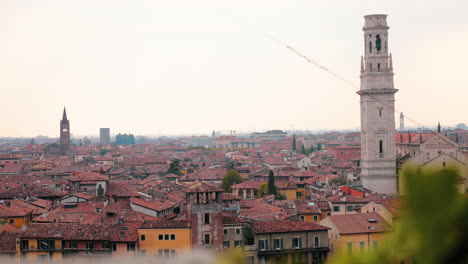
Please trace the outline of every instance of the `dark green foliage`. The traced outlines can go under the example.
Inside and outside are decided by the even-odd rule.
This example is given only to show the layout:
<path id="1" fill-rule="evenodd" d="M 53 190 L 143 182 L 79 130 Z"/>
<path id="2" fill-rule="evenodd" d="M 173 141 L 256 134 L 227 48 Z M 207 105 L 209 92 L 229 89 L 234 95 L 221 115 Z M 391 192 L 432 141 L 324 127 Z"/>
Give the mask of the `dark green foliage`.
<path id="1" fill-rule="evenodd" d="M 136 142 L 135 138 L 133 134 L 121 134 L 119 133 L 116 137 L 116 139 L 114 145 L 132 145 L 136 144 Z"/>
<path id="2" fill-rule="evenodd" d="M 101 198 L 104 196 L 104 191 L 105 191 L 101 184 L 99 184 L 97 190 L 97 195 L 100 199 Z"/>
<path id="3" fill-rule="evenodd" d="M 321 144 L 317 144 L 316 152 L 317 151 L 323 150 L 322 149 Z"/>
<path id="4" fill-rule="evenodd" d="M 100 155 L 103 156 L 110 152 L 110 150 L 108 149 L 100 149 Z"/>
<path id="5" fill-rule="evenodd" d="M 273 170 L 271 170 L 269 171 L 268 182 L 268 195 L 272 194 L 276 196 L 277 194 L 277 187 L 275 186 L 275 182 Z"/>
<path id="6" fill-rule="evenodd" d="M 268 195 L 268 183 L 263 183 L 261 184 L 260 184 L 259 188 L 258 188 L 256 197 L 259 198 L 264 197 Z"/>
<path id="7" fill-rule="evenodd" d="M 169 168 L 166 174 L 171 174 L 182 175 L 181 170 L 180 172 L 181 167 L 180 165 L 180 161 L 179 159 L 175 159 L 173 160 L 172 160 L 169 166 Z"/>
<path id="8" fill-rule="evenodd" d="M 243 179 L 236 170 L 228 170 L 222 181 L 221 186 L 221 188 L 227 192 L 232 192 L 232 190 L 231 186 L 243 182 Z"/>
<path id="9" fill-rule="evenodd" d="M 304 145 L 302 143 L 301 148 L 301 153 L 305 155 L 309 154 L 307 153 Z"/>
<path id="10" fill-rule="evenodd" d="M 186 149 L 191 150 L 206 150 L 206 147 L 202 146 L 190 146 Z"/>
<path id="11" fill-rule="evenodd" d="M 293 137 L 292 146 L 292 150 L 296 150 L 296 137 L 294 133 Z"/>
<path id="12" fill-rule="evenodd" d="M 356 254 L 349 256 L 345 252 L 332 258 L 329 263 L 333 264 L 344 263 L 357 263 L 362 264 L 381 263 L 385 264 L 402 263 L 422 263 L 427 264 L 450 263 L 468 263 L 468 201 L 465 194 L 459 194 L 455 187 L 460 176 L 455 168 L 431 169 L 426 168 L 422 171 L 415 167 L 407 167 L 401 172 L 400 190 L 403 194 L 400 211 L 400 216 L 393 232 L 383 241 L 379 242 L 378 250 L 369 251 L 365 254 Z"/>

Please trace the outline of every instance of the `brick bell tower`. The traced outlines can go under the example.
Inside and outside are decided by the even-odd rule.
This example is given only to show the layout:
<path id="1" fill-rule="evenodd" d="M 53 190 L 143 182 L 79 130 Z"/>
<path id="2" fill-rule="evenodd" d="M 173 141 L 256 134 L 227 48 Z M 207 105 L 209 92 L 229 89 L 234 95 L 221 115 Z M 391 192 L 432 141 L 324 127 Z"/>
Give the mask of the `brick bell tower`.
<path id="1" fill-rule="evenodd" d="M 62 154 L 68 154 L 70 149 L 70 123 L 67 117 L 66 110 L 64 106 L 62 121 L 61 119 L 60 124 L 60 146 Z"/>
<path id="2" fill-rule="evenodd" d="M 393 77 L 393 68 L 391 55 L 388 51 L 388 29 L 386 15 L 378 14 L 365 16 L 365 23 L 363 28 L 364 34 L 364 46 L 365 48 L 364 57 L 361 57 L 361 84 L 360 91 L 356 92 L 360 95 L 361 119 L 361 176 L 363 187 L 379 193 L 397 193 L 397 188 L 395 138 L 395 110 L 394 112 L 395 98 L 394 94 L 399 90 L 394 88 Z"/>
<path id="3" fill-rule="evenodd" d="M 222 212 L 223 208 L 221 197 L 223 190 L 219 188 L 210 185 L 204 182 L 198 182 L 187 188 L 187 218 L 191 221 L 192 235 L 192 246 L 195 248 L 210 248 L 220 250 L 223 248 L 223 216 Z"/>

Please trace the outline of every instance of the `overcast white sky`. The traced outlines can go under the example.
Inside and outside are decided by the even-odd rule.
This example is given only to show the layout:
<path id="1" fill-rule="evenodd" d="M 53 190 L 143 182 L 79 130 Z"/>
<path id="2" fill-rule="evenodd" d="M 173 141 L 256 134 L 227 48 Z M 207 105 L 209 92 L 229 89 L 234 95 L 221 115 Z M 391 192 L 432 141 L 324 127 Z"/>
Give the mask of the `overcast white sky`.
<path id="1" fill-rule="evenodd" d="M 444 125 L 468 122 L 467 100 L 468 96 L 468 38 L 467 1 L 442 0 L 438 1 L 377 0 L 361 1 L 277 1 L 271 0 L 197 1 L 137 1 L 59 0 L 55 1 L 27 0 L 1 0 L 0 5 L 0 111 L 1 115 L 0 136 L 58 136 L 63 106 L 67 107 L 72 133 L 76 135 L 98 135 L 100 127 L 111 127 L 111 133 L 126 132 L 137 134 L 208 134 L 214 129 L 218 131 L 244 131 L 270 129 L 346 129 L 359 127 L 359 97 L 352 87 L 309 64 L 266 36 L 271 34 L 353 82 L 359 84 L 360 57 L 363 52 L 363 15 L 375 13 L 387 13 L 390 29 L 389 46 L 394 62 L 397 109 L 424 125 L 434 126 L 439 121 Z"/>

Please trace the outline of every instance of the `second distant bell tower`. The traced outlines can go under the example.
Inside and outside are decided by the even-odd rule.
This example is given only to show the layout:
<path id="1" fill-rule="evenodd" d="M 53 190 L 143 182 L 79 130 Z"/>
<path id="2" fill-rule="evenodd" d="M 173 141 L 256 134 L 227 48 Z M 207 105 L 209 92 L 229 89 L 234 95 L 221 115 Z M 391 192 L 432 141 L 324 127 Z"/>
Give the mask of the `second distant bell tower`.
<path id="1" fill-rule="evenodd" d="M 363 28 L 364 34 L 364 55 L 361 59 L 361 84 L 360 91 L 356 92 L 360 95 L 361 119 L 361 176 L 363 187 L 379 193 L 397 193 L 396 160 L 395 153 L 395 118 L 394 111 L 395 97 L 394 95 L 398 90 L 394 88 L 393 77 L 393 68 L 391 55 L 388 51 L 388 33 L 387 16 L 379 14 L 365 16 L 365 23 Z"/>
<path id="2" fill-rule="evenodd" d="M 62 154 L 67 154 L 69 153 L 70 145 L 70 123 L 68 119 L 67 118 L 66 110 L 64 107 L 63 112 L 62 120 L 60 122 L 60 145 Z"/>

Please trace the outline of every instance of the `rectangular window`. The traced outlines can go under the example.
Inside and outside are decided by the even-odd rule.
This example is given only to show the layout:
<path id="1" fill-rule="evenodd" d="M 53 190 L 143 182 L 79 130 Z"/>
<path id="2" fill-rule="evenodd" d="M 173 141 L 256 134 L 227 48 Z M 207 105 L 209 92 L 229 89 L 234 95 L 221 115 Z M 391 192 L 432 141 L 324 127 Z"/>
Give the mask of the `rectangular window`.
<path id="1" fill-rule="evenodd" d="M 314 247 L 320 247 L 320 237 L 319 236 L 315 236 L 314 239 Z"/>
<path id="2" fill-rule="evenodd" d="M 235 233 L 237 234 L 241 234 L 241 229 L 239 228 L 234 229 L 236 230 Z"/>
<path id="3" fill-rule="evenodd" d="M 204 237 L 204 244 L 211 244 L 210 238 L 210 234 L 205 234 Z"/>
<path id="4" fill-rule="evenodd" d="M 258 240 L 259 250 L 268 250 L 268 241 L 266 240 Z"/>
<path id="5" fill-rule="evenodd" d="M 164 256 L 169 256 L 170 252 L 170 250 L 168 249 L 164 249 Z"/>
<path id="6" fill-rule="evenodd" d="M 70 248 L 75 249 L 77 248 L 77 242 L 70 242 Z"/>
<path id="7" fill-rule="evenodd" d="M 318 221 L 318 216 L 316 215 L 314 215 L 313 218 L 314 221 Z"/>
<path id="8" fill-rule="evenodd" d="M 175 234 L 171 234 L 170 236 L 170 240 L 175 240 L 176 239 Z"/>
<path id="9" fill-rule="evenodd" d="M 210 215 L 207 213 L 205 213 L 204 216 L 204 224 L 206 224 L 206 225 L 210 224 Z"/>
<path id="10" fill-rule="evenodd" d="M 117 246 L 116 243 L 113 243 L 112 246 L 112 251 L 116 252 L 115 251 L 117 250 Z"/>
<path id="11" fill-rule="evenodd" d="M 292 239 L 292 247 L 295 248 L 302 248 L 301 239 L 300 237 L 296 237 Z"/>
<path id="12" fill-rule="evenodd" d="M 229 248 L 230 246 L 230 241 L 223 241 L 223 247 L 225 248 Z"/>
<path id="13" fill-rule="evenodd" d="M 364 253 L 365 249 L 365 242 L 360 242 L 360 253 Z"/>
<path id="14" fill-rule="evenodd" d="M 163 240 L 164 238 L 164 237 L 161 233 L 158 237 L 159 240 Z"/>
<path id="15" fill-rule="evenodd" d="M 169 240 L 169 234 L 165 234 L 164 236 L 164 240 Z"/>
<path id="16" fill-rule="evenodd" d="M 329 212 L 327 212 L 326 215 L 329 216 L 332 214 Z"/>
<path id="17" fill-rule="evenodd" d="M 22 250 L 26 250 L 29 249 L 29 241 L 27 240 L 21 240 L 21 248 Z"/>
<path id="18" fill-rule="evenodd" d="M 300 218 L 300 220 L 305 220 L 305 216 L 301 215 Z"/>
<path id="19" fill-rule="evenodd" d="M 38 242 L 37 248 L 43 250 L 55 249 L 54 248 L 54 240 L 38 240 L 37 244 Z"/>
<path id="20" fill-rule="evenodd" d="M 347 206 L 346 208 L 346 212 L 347 210 L 349 212 L 354 210 L 354 206 Z"/>
<path id="21" fill-rule="evenodd" d="M 106 249 L 111 249 L 111 245 L 109 241 L 104 241 L 103 244 L 103 248 Z"/>
<path id="22" fill-rule="evenodd" d="M 224 235 L 227 235 L 228 233 L 228 229 L 224 229 L 223 232 Z"/>
<path id="23" fill-rule="evenodd" d="M 93 242 L 87 242 L 86 244 L 86 248 L 90 250 L 94 250 L 95 247 L 95 243 Z"/>
<path id="24" fill-rule="evenodd" d="M 235 240 L 234 243 L 234 247 L 240 247 L 241 245 L 241 240 Z"/>
<path id="25" fill-rule="evenodd" d="M 127 243 L 127 252 L 134 252 L 135 250 L 135 243 Z"/>
<path id="26" fill-rule="evenodd" d="M 14 219 L 10 219 L 9 222 L 10 224 L 14 224 Z"/>
<path id="27" fill-rule="evenodd" d="M 274 249 L 278 250 L 283 249 L 283 240 L 281 239 L 274 239 Z"/>
<path id="28" fill-rule="evenodd" d="M 145 235 L 141 235 L 140 238 L 141 241 L 145 241 L 146 237 Z"/>
<path id="29" fill-rule="evenodd" d="M 340 207 L 338 206 L 333 206 L 333 211 L 335 212 L 339 212 L 340 211 Z"/>
<path id="30" fill-rule="evenodd" d="M 382 154 L 383 152 L 383 140 L 379 140 L 379 153 Z"/>
<path id="31" fill-rule="evenodd" d="M 348 256 L 352 255 L 352 243 L 347 243 L 347 254 Z"/>
<path id="32" fill-rule="evenodd" d="M 158 255 L 161 256 L 163 256 L 163 250 L 161 249 L 158 250 Z"/>
<path id="33" fill-rule="evenodd" d="M 382 114 L 382 109 L 377 110 L 379 111 L 379 115 L 381 118 Z"/>

